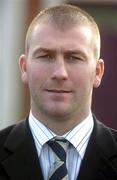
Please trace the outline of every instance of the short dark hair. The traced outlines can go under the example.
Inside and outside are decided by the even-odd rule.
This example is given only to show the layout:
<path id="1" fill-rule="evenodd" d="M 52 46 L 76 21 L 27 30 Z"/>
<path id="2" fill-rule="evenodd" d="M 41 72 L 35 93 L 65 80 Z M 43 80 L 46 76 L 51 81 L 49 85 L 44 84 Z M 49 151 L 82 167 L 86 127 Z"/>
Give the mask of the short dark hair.
<path id="1" fill-rule="evenodd" d="M 92 31 L 94 44 L 94 50 L 96 58 L 99 58 L 100 52 L 100 34 L 98 26 L 92 16 L 90 16 L 87 12 L 76 6 L 71 5 L 67 4 L 63 4 L 61 5 L 55 6 L 42 10 L 33 20 L 29 27 L 28 31 L 27 31 L 25 47 L 26 47 L 26 52 L 28 52 L 29 47 L 32 33 L 35 26 L 40 23 L 48 23 L 46 22 L 50 23 L 56 27 L 61 30 L 65 30 L 75 26 L 78 25 L 82 25 L 89 26 Z"/>

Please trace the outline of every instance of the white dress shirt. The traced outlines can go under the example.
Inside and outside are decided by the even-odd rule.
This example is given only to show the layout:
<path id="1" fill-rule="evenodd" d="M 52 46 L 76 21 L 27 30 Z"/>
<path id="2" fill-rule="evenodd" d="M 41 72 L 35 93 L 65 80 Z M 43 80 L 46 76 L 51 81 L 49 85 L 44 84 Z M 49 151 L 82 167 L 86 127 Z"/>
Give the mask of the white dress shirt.
<path id="1" fill-rule="evenodd" d="M 56 137 L 59 138 L 63 137 L 71 143 L 67 152 L 67 157 L 66 164 L 68 171 L 69 180 L 76 180 L 78 175 L 81 163 L 84 156 L 89 139 L 93 129 L 94 124 L 92 114 L 90 113 L 88 117 L 85 119 L 79 124 L 71 130 L 62 136 L 59 136 L 54 133 L 33 116 L 31 112 L 30 111 L 29 120 L 29 124 L 35 143 L 36 146 L 39 159 L 43 174 L 44 178 L 44 180 L 47 180 L 48 178 L 49 170 L 52 165 L 54 162 L 55 155 L 54 154 L 50 147 L 48 146 L 47 141 L 48 141 Z"/>

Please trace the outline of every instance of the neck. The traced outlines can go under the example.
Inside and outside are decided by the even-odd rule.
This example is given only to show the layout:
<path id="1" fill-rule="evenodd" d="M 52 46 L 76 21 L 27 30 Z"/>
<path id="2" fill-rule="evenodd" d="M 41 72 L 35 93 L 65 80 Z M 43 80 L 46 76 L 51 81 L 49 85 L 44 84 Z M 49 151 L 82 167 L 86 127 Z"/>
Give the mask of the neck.
<path id="1" fill-rule="evenodd" d="M 54 117 L 55 118 L 51 117 L 46 117 L 41 115 L 41 113 L 38 114 L 33 111 L 32 112 L 33 116 L 48 128 L 54 132 L 55 134 L 59 135 L 63 135 L 72 129 L 79 124 L 89 115 L 90 111 L 85 112 L 87 113 L 82 113 L 75 117 L 72 116 L 71 118 L 66 116 L 67 117 L 58 117 L 60 118 L 56 117 L 58 118 Z"/>

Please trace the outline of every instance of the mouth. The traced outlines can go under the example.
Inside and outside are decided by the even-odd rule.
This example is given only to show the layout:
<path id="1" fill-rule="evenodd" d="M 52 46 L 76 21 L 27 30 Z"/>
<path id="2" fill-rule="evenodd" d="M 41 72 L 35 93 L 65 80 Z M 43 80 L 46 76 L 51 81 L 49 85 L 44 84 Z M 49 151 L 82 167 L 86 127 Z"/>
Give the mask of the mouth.
<path id="1" fill-rule="evenodd" d="M 46 94 L 44 94 L 48 96 L 47 97 L 52 98 L 50 99 L 58 102 L 63 102 L 69 99 L 73 96 L 73 92 L 71 90 L 59 89 L 47 89 L 45 90 Z"/>
<path id="2" fill-rule="evenodd" d="M 73 92 L 69 90 L 64 90 L 52 89 L 46 89 L 46 91 L 52 93 L 64 94 L 68 93 L 66 94 Z"/>
<path id="3" fill-rule="evenodd" d="M 46 93 L 47 92 L 51 94 L 61 95 L 70 94 L 73 92 L 70 90 L 56 89 L 46 89 Z"/>

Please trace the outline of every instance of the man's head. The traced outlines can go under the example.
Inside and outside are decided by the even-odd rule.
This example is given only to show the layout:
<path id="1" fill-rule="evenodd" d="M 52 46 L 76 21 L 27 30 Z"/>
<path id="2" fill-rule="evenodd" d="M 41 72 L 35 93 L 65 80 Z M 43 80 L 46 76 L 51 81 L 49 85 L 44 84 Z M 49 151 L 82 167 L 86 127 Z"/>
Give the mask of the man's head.
<path id="1" fill-rule="evenodd" d="M 34 19 L 30 25 L 27 33 L 25 46 L 26 52 L 28 52 L 30 45 L 31 41 L 31 37 L 36 26 L 37 25 L 42 24 L 46 24 L 50 23 L 51 24 L 56 28 L 62 31 L 63 31 L 64 34 L 66 30 L 80 25 L 89 27 L 92 33 L 92 40 L 94 51 L 94 56 L 98 59 L 100 55 L 100 35 L 98 27 L 96 23 L 92 17 L 89 14 L 78 7 L 69 5 L 59 5 L 61 6 L 57 6 L 46 9 L 40 12 Z M 87 31 L 87 35 L 88 37 L 88 33 Z"/>
<path id="2" fill-rule="evenodd" d="M 71 128 L 77 124 L 81 121 L 88 115 L 91 108 L 92 95 L 93 87 L 97 87 L 100 85 L 102 76 L 103 76 L 104 64 L 102 59 L 99 59 L 100 49 L 100 37 L 97 25 L 89 15 L 83 11 L 76 7 L 68 5 L 63 5 L 61 6 L 53 7 L 49 9 L 42 11 L 33 21 L 28 31 L 26 41 L 26 55 L 22 55 L 20 58 L 20 65 L 22 74 L 22 78 L 23 82 L 27 83 L 29 87 L 30 91 L 31 99 L 31 109 L 34 115 L 50 128 L 54 130 L 57 128 L 60 130 L 65 132 L 64 127 L 67 130 Z"/>

